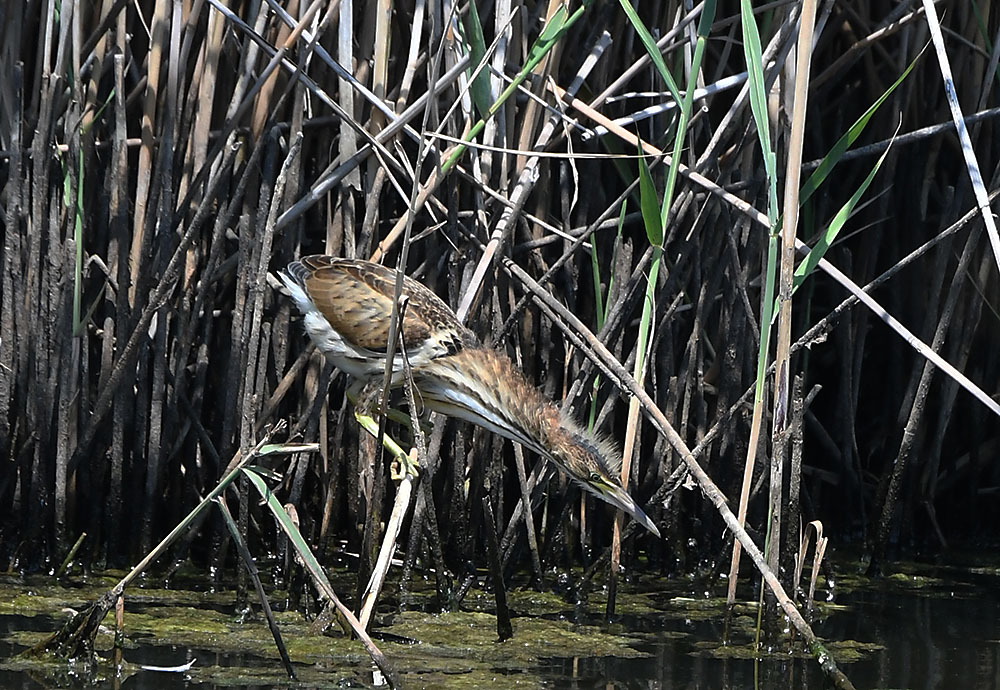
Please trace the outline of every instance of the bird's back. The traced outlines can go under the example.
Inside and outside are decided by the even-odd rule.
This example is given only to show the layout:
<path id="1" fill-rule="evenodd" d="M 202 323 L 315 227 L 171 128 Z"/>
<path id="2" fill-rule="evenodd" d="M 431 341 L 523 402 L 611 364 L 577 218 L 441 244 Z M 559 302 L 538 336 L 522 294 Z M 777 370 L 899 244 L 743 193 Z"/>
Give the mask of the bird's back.
<path id="1" fill-rule="evenodd" d="M 282 277 L 300 309 L 306 316 L 306 328 L 313 340 L 327 344 L 322 348 L 335 365 L 356 376 L 367 377 L 382 367 L 389 336 L 396 271 L 371 262 L 318 255 L 311 255 L 291 263 Z M 453 354 L 466 347 L 479 345 L 475 336 L 459 322 L 449 307 L 433 292 L 415 280 L 404 275 L 402 294 L 408 297 L 402 328 L 402 339 L 411 364 Z"/>

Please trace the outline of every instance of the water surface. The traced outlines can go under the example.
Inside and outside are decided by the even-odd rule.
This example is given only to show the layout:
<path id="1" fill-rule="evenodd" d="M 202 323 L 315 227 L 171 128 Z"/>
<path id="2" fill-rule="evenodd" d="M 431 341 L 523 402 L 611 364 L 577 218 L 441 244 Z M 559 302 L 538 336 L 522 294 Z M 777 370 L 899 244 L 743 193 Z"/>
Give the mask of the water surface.
<path id="1" fill-rule="evenodd" d="M 490 593 L 473 590 L 461 611 L 445 613 L 421 610 L 422 593 L 411 594 L 402 613 L 395 604 L 376 620 L 376 643 L 396 666 L 407 688 L 654 688 L 691 690 L 705 688 L 825 688 L 817 663 L 785 645 L 755 660 L 750 644 L 755 614 L 751 602 L 739 607 L 729 629 L 733 643 L 725 646 L 724 602 L 690 582 L 641 579 L 620 589 L 621 617 L 610 627 L 602 625 L 603 599 L 599 591 L 578 607 L 553 594 L 522 590 L 511 592 L 515 638 L 498 643 Z M 839 563 L 833 590 L 820 589 L 821 604 L 813 624 L 815 632 L 828 643 L 841 668 L 858 688 L 975 688 L 1000 690 L 1000 568 L 992 566 L 959 567 L 901 566 L 903 573 L 874 583 L 854 575 L 852 564 Z M 262 617 L 239 617 L 233 608 L 233 593 L 147 587 L 126 594 L 126 660 L 132 665 L 119 687 L 140 690 L 194 688 L 385 687 L 359 642 L 314 634 L 296 611 L 277 614 L 299 678 L 298 685 L 287 680 Z M 51 578 L 6 577 L 0 581 L 0 688 L 117 687 L 110 678 L 78 675 L 64 665 L 29 670 L 11 657 L 59 625 L 65 606 L 80 608 L 113 584 L 114 578 L 69 579 L 56 586 Z M 177 666 L 196 659 L 189 671 L 176 673 L 141 670 L 138 665 Z M 110 632 L 99 635 L 97 646 L 106 655 L 111 643 Z"/>

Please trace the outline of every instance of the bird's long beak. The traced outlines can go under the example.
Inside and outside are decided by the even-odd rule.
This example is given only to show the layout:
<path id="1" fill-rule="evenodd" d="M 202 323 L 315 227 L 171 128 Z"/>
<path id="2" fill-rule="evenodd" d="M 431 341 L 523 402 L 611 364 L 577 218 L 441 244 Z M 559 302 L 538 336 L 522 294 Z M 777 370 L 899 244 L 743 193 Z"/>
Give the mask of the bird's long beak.
<path id="1" fill-rule="evenodd" d="M 660 532 L 654 523 L 636 503 L 626 490 L 618 486 L 602 482 L 594 488 L 596 493 L 604 500 L 630 515 L 640 524 L 659 538 Z"/>

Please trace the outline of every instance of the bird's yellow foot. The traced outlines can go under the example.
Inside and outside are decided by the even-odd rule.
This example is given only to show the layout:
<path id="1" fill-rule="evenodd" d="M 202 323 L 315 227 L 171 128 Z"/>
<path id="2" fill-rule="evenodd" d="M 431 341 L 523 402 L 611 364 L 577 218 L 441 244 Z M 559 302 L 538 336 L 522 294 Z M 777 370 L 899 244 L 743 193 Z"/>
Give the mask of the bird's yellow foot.
<path id="1" fill-rule="evenodd" d="M 394 454 L 395 458 L 390 466 L 390 475 L 393 481 L 397 482 L 409 477 L 416 477 L 419 472 L 419 467 L 416 449 L 412 447 L 409 454 L 399 455 Z"/>

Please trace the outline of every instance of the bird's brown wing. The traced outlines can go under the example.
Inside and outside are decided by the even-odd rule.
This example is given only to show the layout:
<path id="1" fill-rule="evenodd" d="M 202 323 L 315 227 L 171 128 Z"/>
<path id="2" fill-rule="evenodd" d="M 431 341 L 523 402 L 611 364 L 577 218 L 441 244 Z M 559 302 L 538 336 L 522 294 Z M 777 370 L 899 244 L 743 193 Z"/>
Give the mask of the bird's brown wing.
<path id="1" fill-rule="evenodd" d="M 314 255 L 301 258 L 298 263 L 301 268 L 290 268 L 324 316 L 339 334 L 356 346 L 374 352 L 385 352 L 388 341 L 396 271 L 371 262 Z M 407 349 L 416 349 L 431 339 L 443 343 L 449 351 L 456 351 L 475 338 L 458 320 L 448 306 L 430 290 L 411 278 L 404 276 L 403 293 L 409 297 L 403 324 L 403 341 Z"/>

